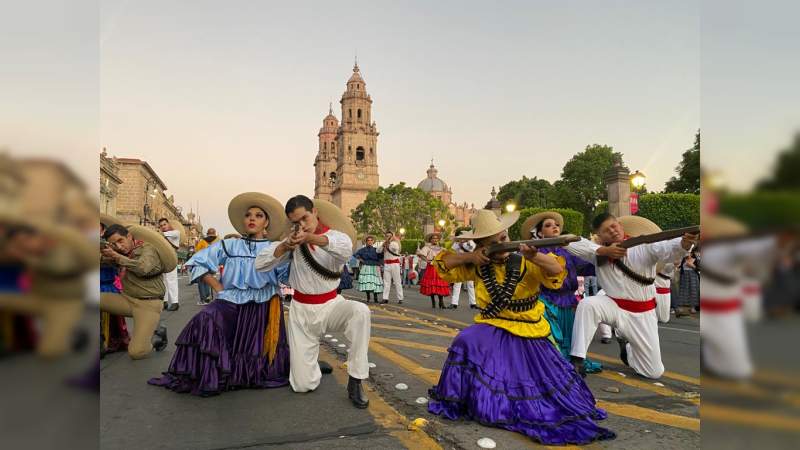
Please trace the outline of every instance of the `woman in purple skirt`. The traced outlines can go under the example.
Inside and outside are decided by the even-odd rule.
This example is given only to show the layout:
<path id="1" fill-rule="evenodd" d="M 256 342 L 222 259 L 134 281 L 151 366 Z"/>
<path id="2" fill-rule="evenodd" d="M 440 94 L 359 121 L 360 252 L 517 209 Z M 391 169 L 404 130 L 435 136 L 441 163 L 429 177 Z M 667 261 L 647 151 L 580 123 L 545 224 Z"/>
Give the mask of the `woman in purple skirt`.
<path id="1" fill-rule="evenodd" d="M 222 240 L 195 254 L 186 264 L 190 268 L 192 282 L 206 282 L 216 293 L 216 299 L 205 307 L 190 320 L 176 340 L 177 349 L 168 369 L 161 377 L 149 379 L 149 384 L 165 387 L 179 393 L 189 392 L 201 396 L 215 395 L 227 390 L 246 388 L 268 388 L 288 385 L 289 359 L 282 308 L 278 293 L 280 280 L 286 281 L 287 266 L 282 266 L 268 272 L 257 272 L 254 268 L 255 256 L 289 229 L 282 206 L 276 199 L 264 194 L 251 192 L 238 195 L 230 202 L 228 210 L 231 223 L 243 238 Z M 222 264 L 226 269 L 218 282 L 214 275 Z"/>
<path id="2" fill-rule="evenodd" d="M 459 236 L 475 241 L 477 248 L 473 253 L 442 252 L 434 259 L 432 266 L 446 282 L 474 281 L 479 312 L 475 317 L 476 324 L 463 329 L 452 342 L 438 384 L 429 391 L 429 412 L 453 420 L 465 418 L 479 423 L 525 434 L 537 442 L 548 445 L 583 444 L 615 437 L 615 433 L 598 425 L 596 421 L 606 418 L 606 412 L 596 407 L 594 397 L 571 363 L 563 358 L 552 339 L 549 323 L 544 317 L 545 306 L 538 298 L 541 286 L 558 290 L 566 275 L 564 257 L 539 252 L 534 248 L 521 245 L 518 253 L 494 254 L 490 259 L 483 251 L 488 245 L 508 240 L 507 230 L 519 217 L 518 211 L 498 218 L 491 210 L 480 210 L 472 219 L 473 231 Z"/>

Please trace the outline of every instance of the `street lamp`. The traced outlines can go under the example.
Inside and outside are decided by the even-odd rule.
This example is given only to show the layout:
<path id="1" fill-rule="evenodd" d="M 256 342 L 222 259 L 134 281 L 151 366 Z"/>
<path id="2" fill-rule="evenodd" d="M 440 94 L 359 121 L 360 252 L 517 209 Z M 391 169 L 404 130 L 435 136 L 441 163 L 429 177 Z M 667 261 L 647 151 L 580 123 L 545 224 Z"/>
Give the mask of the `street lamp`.
<path id="1" fill-rule="evenodd" d="M 516 205 L 512 203 L 508 203 L 505 208 L 508 213 L 511 213 L 515 211 L 516 207 Z"/>
<path id="2" fill-rule="evenodd" d="M 446 222 L 444 219 L 440 219 L 438 222 L 438 223 L 441 229 L 442 228 L 445 226 Z"/>
<path id="3" fill-rule="evenodd" d="M 399 232 L 401 235 L 401 236 L 405 235 L 406 231 L 404 227 L 403 229 L 402 226 L 399 230 Z"/>
<path id="4" fill-rule="evenodd" d="M 641 172 L 637 170 L 637 171 L 632 174 L 631 177 L 631 182 L 635 189 L 639 190 L 640 189 L 645 185 L 646 180 L 646 176 Z"/>

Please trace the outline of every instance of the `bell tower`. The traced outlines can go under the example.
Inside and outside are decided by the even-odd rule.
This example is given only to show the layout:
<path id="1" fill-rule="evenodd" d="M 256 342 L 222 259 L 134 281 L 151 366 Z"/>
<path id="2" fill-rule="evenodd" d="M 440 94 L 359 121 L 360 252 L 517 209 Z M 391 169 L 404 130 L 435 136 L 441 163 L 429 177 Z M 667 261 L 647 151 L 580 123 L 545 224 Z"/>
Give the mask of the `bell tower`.
<path id="1" fill-rule="evenodd" d="M 335 183 L 331 192 L 331 201 L 338 206 L 349 216 L 352 210 L 364 201 L 369 192 L 377 189 L 379 185 L 377 158 L 377 138 L 379 134 L 371 113 L 372 100 L 367 91 L 357 63 L 353 66 L 353 72 L 347 83 L 346 89 L 341 98 L 341 123 L 336 134 L 335 151 Z"/>
<path id="2" fill-rule="evenodd" d="M 332 113 L 332 103 L 329 107 L 329 113 L 323 120 L 323 124 L 318 133 L 318 151 L 314 162 L 315 172 L 315 181 L 314 198 L 332 201 L 332 194 L 337 182 L 337 135 L 339 127 L 338 119 Z"/>

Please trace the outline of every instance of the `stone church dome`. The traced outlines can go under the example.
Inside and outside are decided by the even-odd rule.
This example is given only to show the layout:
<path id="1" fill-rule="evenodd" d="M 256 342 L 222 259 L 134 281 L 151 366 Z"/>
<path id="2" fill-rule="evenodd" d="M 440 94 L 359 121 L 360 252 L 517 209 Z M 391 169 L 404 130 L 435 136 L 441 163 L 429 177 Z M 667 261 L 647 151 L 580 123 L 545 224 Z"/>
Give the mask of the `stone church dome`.
<path id="1" fill-rule="evenodd" d="M 429 193 L 434 192 L 448 192 L 448 187 L 445 182 L 437 177 L 438 171 L 432 163 L 427 171 L 427 177 L 417 184 L 417 188 Z"/>

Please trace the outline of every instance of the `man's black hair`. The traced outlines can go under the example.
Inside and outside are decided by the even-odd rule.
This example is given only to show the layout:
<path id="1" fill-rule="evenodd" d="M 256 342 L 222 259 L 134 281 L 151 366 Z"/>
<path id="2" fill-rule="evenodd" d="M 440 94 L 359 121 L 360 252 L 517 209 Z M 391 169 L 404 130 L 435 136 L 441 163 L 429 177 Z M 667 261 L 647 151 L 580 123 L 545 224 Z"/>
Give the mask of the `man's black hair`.
<path id="1" fill-rule="evenodd" d="M 306 209 L 307 211 L 311 211 L 314 207 L 313 201 L 306 196 L 302 195 L 298 195 L 289 199 L 286 204 L 285 208 L 285 212 L 287 216 L 291 213 L 297 209 L 302 207 Z"/>
<path id="2" fill-rule="evenodd" d="M 158 223 L 160 224 L 162 221 L 165 221 L 169 223 L 169 220 L 167 218 L 163 217 L 161 218 L 159 218 L 157 222 Z"/>
<path id="3" fill-rule="evenodd" d="M 598 215 L 593 219 L 592 224 L 592 230 L 596 232 L 604 222 L 610 219 L 616 219 L 616 216 L 607 212 L 605 212 Z"/>
<path id="4" fill-rule="evenodd" d="M 112 224 L 106 229 L 103 235 L 103 239 L 108 240 L 115 234 L 119 234 L 119 235 L 124 237 L 128 235 L 129 233 L 128 229 L 124 226 L 120 224 Z"/>

